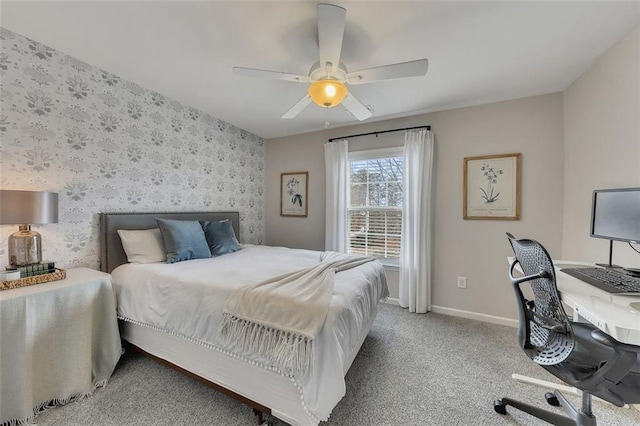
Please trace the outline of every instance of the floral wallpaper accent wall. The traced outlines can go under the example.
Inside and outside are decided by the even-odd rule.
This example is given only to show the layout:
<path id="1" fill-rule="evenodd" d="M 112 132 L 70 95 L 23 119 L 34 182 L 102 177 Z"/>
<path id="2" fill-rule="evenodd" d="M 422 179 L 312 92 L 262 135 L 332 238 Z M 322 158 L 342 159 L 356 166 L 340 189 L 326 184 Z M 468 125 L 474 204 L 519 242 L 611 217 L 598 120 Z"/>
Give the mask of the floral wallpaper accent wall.
<path id="1" fill-rule="evenodd" d="M 95 268 L 99 266 L 98 213 L 126 211 L 240 211 L 241 242 L 261 244 L 264 238 L 264 182 L 265 140 L 209 115 L 5 29 L 0 28 L 2 47 L 0 55 L 0 189 L 43 190 L 59 193 L 59 223 L 33 226 L 43 237 L 43 257 L 63 267 L 85 266 Z M 7 238 L 18 226 L 2 225 L 0 229 L 0 268 L 8 264 Z"/>

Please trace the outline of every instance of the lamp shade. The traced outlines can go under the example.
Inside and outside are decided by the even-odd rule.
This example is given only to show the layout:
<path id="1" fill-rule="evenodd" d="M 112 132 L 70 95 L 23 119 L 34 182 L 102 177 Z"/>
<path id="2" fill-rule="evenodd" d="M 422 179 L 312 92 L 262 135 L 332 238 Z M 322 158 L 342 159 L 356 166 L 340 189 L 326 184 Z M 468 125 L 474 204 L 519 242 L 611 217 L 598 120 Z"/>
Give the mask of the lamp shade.
<path id="1" fill-rule="evenodd" d="M 0 224 L 35 224 L 58 223 L 58 193 L 35 191 L 5 190 L 0 190 Z"/>
<path id="2" fill-rule="evenodd" d="M 342 83 L 336 80 L 326 79 L 317 81 L 311 84 L 308 89 L 308 93 L 312 100 L 319 106 L 328 108 L 333 107 L 341 103 L 344 99 L 348 92 L 347 87 Z"/>

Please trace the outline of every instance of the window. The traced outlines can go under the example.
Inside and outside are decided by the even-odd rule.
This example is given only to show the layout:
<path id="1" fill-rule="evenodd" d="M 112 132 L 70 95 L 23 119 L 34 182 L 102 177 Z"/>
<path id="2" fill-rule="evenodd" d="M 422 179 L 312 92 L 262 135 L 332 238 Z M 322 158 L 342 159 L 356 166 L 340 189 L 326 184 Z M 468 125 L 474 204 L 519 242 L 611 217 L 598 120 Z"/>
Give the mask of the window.
<path id="1" fill-rule="evenodd" d="M 403 172 L 404 168 L 402 147 L 392 149 L 361 151 L 350 153 L 350 201 L 348 209 L 348 253 L 372 256 L 397 262 L 400 254 L 403 196 Z"/>

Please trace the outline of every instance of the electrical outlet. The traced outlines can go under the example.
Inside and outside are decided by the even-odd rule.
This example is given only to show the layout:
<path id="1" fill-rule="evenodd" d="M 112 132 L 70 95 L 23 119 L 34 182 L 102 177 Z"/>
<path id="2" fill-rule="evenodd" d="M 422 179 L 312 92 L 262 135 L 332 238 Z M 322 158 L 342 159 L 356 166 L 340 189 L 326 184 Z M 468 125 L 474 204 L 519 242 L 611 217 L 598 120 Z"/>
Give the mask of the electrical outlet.
<path id="1" fill-rule="evenodd" d="M 466 289 L 467 287 L 467 278 L 465 277 L 458 277 L 457 280 L 457 287 L 461 289 Z"/>

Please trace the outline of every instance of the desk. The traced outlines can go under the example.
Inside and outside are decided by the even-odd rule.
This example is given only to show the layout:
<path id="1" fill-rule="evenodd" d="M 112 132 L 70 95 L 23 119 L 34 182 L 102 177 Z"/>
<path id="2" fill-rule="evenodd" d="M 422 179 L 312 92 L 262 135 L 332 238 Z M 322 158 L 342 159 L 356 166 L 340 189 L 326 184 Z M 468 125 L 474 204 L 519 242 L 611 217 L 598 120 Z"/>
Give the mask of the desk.
<path id="1" fill-rule="evenodd" d="M 120 357 L 121 349 L 116 313 L 115 300 L 110 275 L 86 268 L 76 268 L 67 270 L 67 278 L 63 280 L 0 291 L 0 423 L 21 424 L 33 418 L 34 412 L 50 404 L 66 403 L 76 398 L 90 394 L 96 387 L 105 385 Z"/>
<path id="2" fill-rule="evenodd" d="M 564 268 L 584 266 L 595 266 L 594 264 L 574 261 L 553 260 L 556 276 L 556 284 L 563 303 L 573 311 L 573 321 L 586 321 L 595 325 L 603 331 L 621 342 L 640 346 L 640 296 L 624 296 L 612 294 L 598 288 L 560 271 Z M 508 257 L 509 265 L 514 257 Z M 516 270 L 521 271 L 518 266 Z"/>

